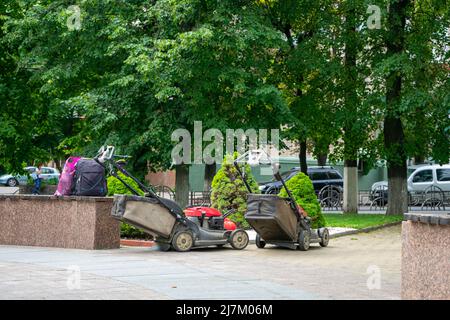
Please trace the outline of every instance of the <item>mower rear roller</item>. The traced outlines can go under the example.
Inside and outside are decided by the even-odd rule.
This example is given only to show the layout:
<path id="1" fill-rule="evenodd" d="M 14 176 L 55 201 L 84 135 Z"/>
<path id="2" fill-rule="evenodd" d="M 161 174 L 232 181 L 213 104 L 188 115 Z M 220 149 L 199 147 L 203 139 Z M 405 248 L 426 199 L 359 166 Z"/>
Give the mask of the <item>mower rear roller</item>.
<path id="1" fill-rule="evenodd" d="M 249 238 L 247 232 L 241 229 L 237 229 L 233 231 L 232 231 L 229 237 L 229 242 L 233 249 L 240 250 L 245 249 L 247 246 L 249 242 Z"/>

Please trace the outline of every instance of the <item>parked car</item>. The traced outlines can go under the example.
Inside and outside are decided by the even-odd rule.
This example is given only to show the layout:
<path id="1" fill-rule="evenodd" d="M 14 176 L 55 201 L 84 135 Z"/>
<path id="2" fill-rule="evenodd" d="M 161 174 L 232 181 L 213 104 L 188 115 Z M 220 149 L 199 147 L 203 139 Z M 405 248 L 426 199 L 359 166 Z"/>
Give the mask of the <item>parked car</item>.
<path id="1" fill-rule="evenodd" d="M 335 169 L 331 166 L 309 166 L 307 172 L 308 176 L 312 181 L 316 194 L 318 194 L 323 187 L 331 185 L 341 188 L 343 187 L 343 178 L 341 174 Z M 282 183 L 274 179 L 269 182 L 260 184 L 259 188 L 262 193 L 273 194 L 278 194 L 282 187 Z M 287 181 L 296 175 L 300 171 L 300 167 L 295 167 L 281 174 L 284 180 Z"/>
<path id="2" fill-rule="evenodd" d="M 386 181 L 379 181 L 372 184 L 370 192 L 370 200 L 372 201 L 376 200 L 379 205 L 385 204 L 387 203 L 388 195 L 388 182 Z M 408 166 L 407 171 L 407 177 L 410 177 L 413 172 L 419 168 L 420 168 L 426 165 L 424 164 L 420 164 L 422 165 L 416 165 Z"/>
<path id="3" fill-rule="evenodd" d="M 445 165 L 420 165 L 408 167 L 408 172 L 407 187 L 410 194 L 420 193 L 425 191 L 432 186 L 436 187 L 445 192 L 450 192 L 450 164 Z M 371 188 L 371 192 L 370 197 L 372 201 L 377 199 L 387 204 L 388 196 L 388 181 L 381 181 L 373 184 Z"/>
<path id="4" fill-rule="evenodd" d="M 26 185 L 28 180 L 28 176 L 30 176 L 35 172 L 37 168 L 33 166 L 29 166 L 24 168 L 25 174 L 17 175 L 9 174 L 5 174 L 0 176 L 0 184 L 12 187 L 15 187 L 19 185 Z M 40 177 L 44 180 L 55 179 L 59 180 L 60 173 L 57 169 L 49 167 L 41 167 L 41 173 Z"/>

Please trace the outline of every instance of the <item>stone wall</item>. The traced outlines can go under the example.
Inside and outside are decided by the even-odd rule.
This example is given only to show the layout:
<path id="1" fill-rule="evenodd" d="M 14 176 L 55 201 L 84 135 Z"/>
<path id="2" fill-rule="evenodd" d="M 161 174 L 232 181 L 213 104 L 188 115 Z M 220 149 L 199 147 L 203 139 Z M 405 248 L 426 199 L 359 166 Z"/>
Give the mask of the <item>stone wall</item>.
<path id="1" fill-rule="evenodd" d="M 64 197 L 21 195 L 0 195 L 0 245 L 14 245 L 90 249 L 111 249 L 120 247 L 120 223 L 110 216 L 113 198 L 83 197 Z"/>
<path id="2" fill-rule="evenodd" d="M 450 299 L 450 214 L 425 214 L 415 213 L 413 214 L 405 214 L 406 221 L 402 222 L 402 299 Z"/>

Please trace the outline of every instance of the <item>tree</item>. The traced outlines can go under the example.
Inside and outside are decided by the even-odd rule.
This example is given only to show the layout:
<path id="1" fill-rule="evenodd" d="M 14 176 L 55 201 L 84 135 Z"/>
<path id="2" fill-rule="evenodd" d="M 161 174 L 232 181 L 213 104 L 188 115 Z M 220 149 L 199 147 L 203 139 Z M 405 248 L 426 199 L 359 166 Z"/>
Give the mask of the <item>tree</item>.
<path id="1" fill-rule="evenodd" d="M 156 54 L 149 54 L 148 66 L 142 73 L 149 78 L 161 74 L 167 75 L 166 79 L 156 79 L 154 86 L 156 96 L 164 101 L 170 100 L 170 107 L 164 111 L 178 114 L 179 128 L 184 128 L 192 132 L 192 125 L 195 120 L 202 120 L 203 129 L 215 128 L 225 133 L 226 129 L 269 128 L 278 128 L 283 112 L 284 104 L 278 91 L 274 85 L 263 80 L 271 66 L 270 62 L 273 55 L 272 46 L 282 41 L 280 35 L 269 28 L 252 1 L 189 1 L 180 3 L 169 1 L 162 1 L 154 8 L 156 16 L 161 16 L 165 19 L 158 21 L 158 45 Z M 185 194 L 188 171 L 187 167 L 176 167 L 180 170 L 177 181 L 184 182 L 176 185 L 176 192 Z M 141 55 L 128 60 L 134 63 L 135 59 L 141 59 Z M 211 169 L 213 164 L 207 164 L 205 171 Z M 167 16 L 166 12 L 173 12 L 177 15 Z M 186 15 L 179 14 L 186 10 Z M 207 173 L 206 178 L 212 176 Z"/>
<path id="2" fill-rule="evenodd" d="M 1 55 L 0 98 L 0 165 L 7 170 L 19 170 L 24 163 L 61 158 L 69 154 L 93 154 L 101 144 L 116 144 L 119 152 L 131 155 L 132 172 L 142 178 L 148 170 L 163 170 L 171 168 L 172 132 L 180 127 L 192 132 L 194 120 L 203 120 L 203 129 L 218 128 L 223 134 L 227 128 L 284 128 L 285 137 L 299 142 L 302 171 L 306 172 L 306 148 L 323 161 L 331 145 L 328 157 L 331 161 L 344 159 L 354 172 L 357 160 L 387 159 L 389 167 L 389 214 L 405 210 L 406 199 L 405 178 L 406 159 L 412 157 L 420 161 L 430 157 L 439 163 L 448 162 L 449 59 L 448 42 L 449 9 L 445 2 L 432 0 L 424 4 L 405 0 L 375 0 L 383 13 L 379 30 L 366 27 L 365 1 L 312 1 L 240 0 L 236 1 L 188 0 L 132 1 L 94 0 L 80 3 L 79 28 L 70 27 L 68 22 L 77 16 L 66 1 L 10 1 L 1 5 Z M 182 205 L 187 204 L 189 164 L 177 166 L 177 199 Z"/>
<path id="3" fill-rule="evenodd" d="M 388 180 L 389 186 L 388 197 L 389 201 L 388 214 L 406 213 L 408 208 L 407 199 L 407 188 L 406 184 L 407 172 L 407 156 L 404 144 L 404 127 L 401 119 L 397 114 L 397 110 L 401 100 L 402 82 L 402 74 L 397 70 L 391 70 L 388 74 L 386 80 L 386 113 L 384 121 L 384 142 L 387 154 L 388 166 Z M 386 39 L 387 56 L 391 58 L 403 54 L 405 49 L 405 29 L 409 0 L 400 0 L 391 4 L 388 16 L 388 31 Z"/>
<path id="4" fill-rule="evenodd" d="M 387 214 L 404 213 L 408 210 L 406 181 L 407 173 L 407 159 L 416 156 L 423 158 L 430 156 L 438 163 L 446 163 L 449 159 L 449 141 L 444 129 L 448 119 L 446 115 L 446 100 L 448 96 L 448 70 L 444 67 L 449 57 L 444 44 L 448 42 L 449 8 L 439 1 L 431 1 L 427 5 L 406 0 L 389 1 L 389 8 L 385 22 L 385 28 L 379 37 L 371 37 L 372 49 L 371 63 L 374 67 L 372 76 L 373 82 L 373 93 L 378 99 L 378 112 L 382 114 L 383 128 L 383 146 L 379 153 L 388 163 L 388 177 L 389 189 Z M 418 148 L 416 141 L 421 143 Z"/>
<path id="5" fill-rule="evenodd" d="M 8 26 L 10 19 L 23 19 L 24 10 L 17 1 L 1 2 L 0 7 L 0 94 L 0 166 L 9 172 L 21 172 L 24 166 L 34 164 L 35 161 L 42 162 L 52 158 L 48 149 L 48 136 L 47 131 L 50 125 L 49 120 L 42 115 L 47 108 L 43 99 L 39 96 L 32 78 L 32 70 L 20 68 L 19 52 L 20 48 L 17 42 L 8 38 Z"/>
<path id="6" fill-rule="evenodd" d="M 280 1 L 260 0 L 259 2 L 270 19 L 273 27 L 283 33 L 286 44 L 280 48 L 277 58 L 276 71 L 273 76 L 278 83 L 280 88 L 289 107 L 289 114 L 285 121 L 284 137 L 292 141 L 297 141 L 299 146 L 299 160 L 302 173 L 307 173 L 307 164 L 306 160 L 307 148 L 307 140 L 313 138 L 317 141 L 318 153 L 322 153 L 326 144 L 332 140 L 334 134 L 329 134 L 332 130 L 332 113 L 328 112 L 327 105 L 322 99 L 323 98 L 319 83 L 323 86 L 324 82 L 324 71 L 322 67 L 327 65 L 323 61 L 324 56 L 321 52 L 318 40 L 321 36 L 320 26 L 322 19 L 319 13 L 325 1 Z M 319 130 L 320 134 L 316 134 Z"/>
<path id="7" fill-rule="evenodd" d="M 277 127 L 276 118 L 263 110 L 276 112 L 285 105 L 277 88 L 264 80 L 270 66 L 273 54 L 271 44 L 281 40 L 278 33 L 265 26 L 265 21 L 252 1 L 163 1 L 156 2 L 140 1 L 127 2 L 105 1 L 92 1 L 80 4 L 81 24 L 80 30 L 69 30 L 65 22 L 73 13 L 67 10 L 65 1 L 41 1 L 34 6 L 25 8 L 24 18 L 15 20 L 11 29 L 11 38 L 19 39 L 20 45 L 27 48 L 20 58 L 22 63 L 34 66 L 34 76 L 40 95 L 50 101 L 55 114 L 66 114 L 68 109 L 80 117 L 74 121 L 81 128 L 59 143 L 59 148 L 72 152 L 89 153 L 105 143 L 117 145 L 119 152 L 131 155 L 132 170 L 142 177 L 147 170 L 164 170 L 171 166 L 171 150 L 174 144 L 170 139 L 172 131 L 183 128 L 192 132 L 194 120 L 204 120 L 204 128 L 216 127 L 222 130 L 235 127 Z M 178 180 L 176 188 L 180 205 L 187 204 L 189 167 L 185 165 L 176 167 Z"/>
<path id="8" fill-rule="evenodd" d="M 241 227 L 249 227 L 249 226 L 244 217 L 247 209 L 247 197 L 248 191 L 242 179 L 234 165 L 233 162 L 237 157 L 237 153 L 233 155 L 226 155 L 222 163 L 222 165 L 215 176 L 212 183 L 211 204 L 212 207 L 217 209 L 223 213 L 230 210 L 236 210 L 233 214 L 229 216 L 231 220 L 237 223 Z M 242 170 L 246 176 L 246 180 L 250 187 L 253 193 L 259 193 L 258 184 L 252 175 L 250 166 L 246 163 Z"/>
<path id="9" fill-rule="evenodd" d="M 290 49 L 280 57 L 280 85 L 289 104 L 292 117 L 287 124 L 286 137 L 292 140 L 299 140 L 300 150 L 299 156 L 301 171 L 307 174 L 306 155 L 308 144 L 319 165 L 325 165 L 330 149 L 330 145 L 334 146 L 330 159 L 333 161 L 344 160 L 345 165 L 344 212 L 357 212 L 358 200 L 358 183 L 357 160 L 361 150 L 367 147 L 368 133 L 373 129 L 371 125 L 371 114 L 364 104 L 365 75 L 368 67 L 363 63 L 359 63 L 363 46 L 364 33 L 357 31 L 359 20 L 366 8 L 358 1 L 321 1 L 313 3 L 304 1 L 261 1 L 271 16 L 274 26 L 283 31 Z"/>

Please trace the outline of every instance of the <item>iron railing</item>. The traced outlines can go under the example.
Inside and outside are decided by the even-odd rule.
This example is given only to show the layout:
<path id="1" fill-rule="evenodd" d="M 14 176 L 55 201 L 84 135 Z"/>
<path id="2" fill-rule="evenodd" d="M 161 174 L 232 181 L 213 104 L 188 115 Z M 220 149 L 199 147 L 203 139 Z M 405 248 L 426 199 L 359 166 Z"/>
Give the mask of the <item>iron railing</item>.
<path id="1" fill-rule="evenodd" d="M 189 200 L 190 206 L 210 206 L 211 204 L 211 191 L 207 191 L 209 192 L 190 192 L 190 198 Z"/>
<path id="2" fill-rule="evenodd" d="M 444 191 L 438 187 L 434 186 L 431 186 L 420 192 L 408 192 L 408 205 L 410 211 L 426 211 L 445 210 L 450 208 L 450 191 Z M 358 207 L 359 211 L 385 211 L 388 203 L 388 191 L 386 186 L 381 186 L 373 190 L 358 192 Z M 318 197 L 323 211 L 341 211 L 343 203 L 343 193 L 341 188 L 332 186 L 326 186 L 319 192 Z"/>
<path id="3" fill-rule="evenodd" d="M 425 211 L 448 210 L 450 207 L 450 191 L 444 191 L 438 187 L 431 186 L 421 192 L 408 193 L 408 202 L 410 211 Z M 363 190 L 358 192 L 358 210 L 361 212 L 367 211 L 382 212 L 386 210 L 388 202 L 387 191 L 387 186 L 381 186 L 373 190 Z M 326 186 L 320 190 L 317 194 L 319 202 L 323 211 L 343 211 L 343 191 L 341 187 L 335 186 Z M 189 195 L 189 206 L 211 206 L 211 191 L 205 192 L 197 192 L 191 191 Z M 160 196 L 174 200 L 175 198 L 175 191 L 167 186 L 156 186 L 154 188 L 156 193 Z"/>

